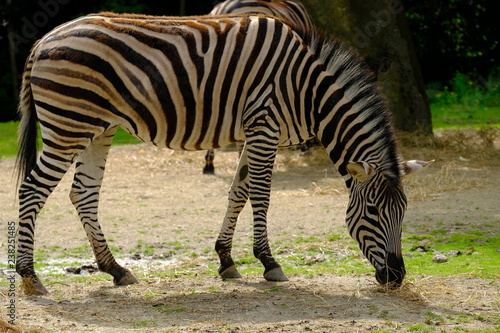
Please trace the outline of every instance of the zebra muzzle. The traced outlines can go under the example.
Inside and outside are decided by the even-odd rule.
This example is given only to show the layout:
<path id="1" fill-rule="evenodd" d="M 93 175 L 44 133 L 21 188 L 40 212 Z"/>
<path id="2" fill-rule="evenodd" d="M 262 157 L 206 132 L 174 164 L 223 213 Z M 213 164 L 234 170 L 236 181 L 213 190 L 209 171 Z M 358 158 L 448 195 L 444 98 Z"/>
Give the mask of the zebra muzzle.
<path id="1" fill-rule="evenodd" d="M 385 267 L 377 268 L 376 274 L 375 274 L 377 281 L 381 284 L 390 288 L 399 288 L 403 282 L 406 272 L 404 262 L 402 256 L 399 256 L 393 253 L 388 253 L 387 255 Z"/>

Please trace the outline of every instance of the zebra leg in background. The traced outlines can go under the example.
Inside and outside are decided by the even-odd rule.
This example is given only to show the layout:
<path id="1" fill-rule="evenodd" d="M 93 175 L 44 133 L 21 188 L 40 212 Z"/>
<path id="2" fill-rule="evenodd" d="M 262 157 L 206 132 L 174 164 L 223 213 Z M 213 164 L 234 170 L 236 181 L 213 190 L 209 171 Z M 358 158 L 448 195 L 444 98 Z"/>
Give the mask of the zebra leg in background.
<path id="1" fill-rule="evenodd" d="M 215 245 L 215 249 L 219 257 L 221 265 L 218 272 L 223 279 L 242 278 L 236 267 L 231 255 L 232 242 L 239 213 L 242 211 L 248 199 L 248 193 L 249 191 L 247 155 L 246 150 L 243 148 L 240 158 L 238 167 L 229 192 L 228 201 L 228 205 L 221 230 Z"/>
<path id="2" fill-rule="evenodd" d="M 91 144 L 77 159 L 73 184 L 70 194 L 70 198 L 78 213 L 94 253 L 99 269 L 113 276 L 113 282 L 117 285 L 126 285 L 138 282 L 131 272 L 118 264 L 115 260 L 108 246 L 98 220 L 98 214 L 99 194 L 104 174 L 106 161 L 113 137 L 115 135 L 117 128 L 113 127 L 94 139 Z"/>
<path id="3" fill-rule="evenodd" d="M 275 142 L 270 141 L 274 133 L 270 133 L 266 130 L 262 135 L 257 135 L 247 140 L 246 149 L 248 157 L 249 197 L 253 210 L 254 228 L 254 244 L 253 249 L 255 257 L 259 259 L 265 267 L 264 278 L 269 281 L 289 281 L 283 272 L 281 267 L 273 257 L 269 246 L 267 230 L 267 213 L 269 205 L 271 186 L 271 181 L 274 162 L 277 152 L 278 140 Z"/>
<path id="4" fill-rule="evenodd" d="M 209 151 L 208 149 L 205 155 L 205 165 L 203 169 L 203 174 L 212 175 L 216 174 L 215 173 L 214 165 L 213 163 L 215 155 L 215 151 L 214 149 L 210 149 Z M 239 141 L 235 144 L 237 150 L 239 154 L 240 157 L 243 149 L 244 143 L 243 141 Z"/>
<path id="5" fill-rule="evenodd" d="M 213 166 L 214 157 L 215 153 L 213 149 L 208 149 L 205 156 L 205 165 L 203 169 L 203 174 L 213 175 L 214 173 L 214 164 Z"/>
<path id="6" fill-rule="evenodd" d="M 19 213 L 18 236 L 16 270 L 22 278 L 22 283 L 26 294 L 31 295 L 41 295 L 49 293 L 41 281 L 37 276 L 34 270 L 33 255 L 34 250 L 35 222 L 38 214 L 43 207 L 48 197 L 53 191 L 69 168 L 72 164 L 77 153 L 70 153 L 64 156 L 59 152 L 52 152 L 49 146 L 44 148 L 34 168 L 26 179 L 24 180 L 19 189 Z"/>
<path id="7" fill-rule="evenodd" d="M 245 143 L 244 141 L 239 141 L 235 143 L 237 151 L 238 151 L 239 156 L 241 156 L 241 154 L 242 154 Z"/>

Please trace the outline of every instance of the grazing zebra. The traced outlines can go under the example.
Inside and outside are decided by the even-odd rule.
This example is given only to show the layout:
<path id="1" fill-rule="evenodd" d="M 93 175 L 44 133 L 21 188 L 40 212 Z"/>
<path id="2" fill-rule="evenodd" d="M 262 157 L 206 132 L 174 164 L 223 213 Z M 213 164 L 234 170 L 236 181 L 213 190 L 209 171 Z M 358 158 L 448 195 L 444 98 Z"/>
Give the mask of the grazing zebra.
<path id="1" fill-rule="evenodd" d="M 285 1 L 277 3 L 273 3 L 260 0 L 227 0 L 216 5 L 209 15 L 236 14 L 242 14 L 259 13 L 274 16 L 284 20 L 289 25 L 297 29 L 304 31 L 313 30 L 315 27 L 312 19 L 302 4 L 291 1 Z M 213 161 L 214 161 L 215 153 L 213 149 L 209 149 L 205 156 L 205 165 L 203 169 L 203 174 L 213 175 L 215 172 Z M 238 142 L 236 146 L 241 155 L 243 147 L 243 143 Z M 303 148 L 307 149 L 307 143 L 303 143 Z"/>
<path id="2" fill-rule="evenodd" d="M 301 35 L 279 20 L 261 15 L 177 18 L 101 13 L 79 18 L 55 28 L 35 44 L 26 62 L 20 99 L 19 153 L 16 165 L 20 182 L 18 240 L 16 269 L 28 289 L 39 295 L 48 292 L 34 271 L 33 256 L 36 217 L 51 193 L 74 162 L 76 166 L 70 196 L 88 237 L 100 270 L 112 274 L 115 285 L 125 285 L 138 282 L 131 272 L 117 263 L 109 249 L 98 220 L 99 194 L 111 142 L 118 125 L 139 139 L 157 146 L 186 150 L 203 150 L 220 147 L 238 141 L 246 141 L 229 194 L 227 212 L 215 246 L 221 262 L 220 275 L 225 278 L 239 277 L 230 253 L 233 233 L 238 215 L 249 198 L 253 210 L 254 226 L 254 254 L 264 264 L 266 280 L 282 281 L 287 280 L 269 247 L 266 227 L 272 169 L 278 147 L 298 144 L 315 136 L 321 141 L 333 163 L 345 180 L 349 193 L 346 222 L 351 236 L 358 242 L 363 253 L 376 269 L 376 278 L 381 283 L 401 283 L 405 274 L 401 248 L 402 219 L 407 203 L 399 177 L 414 164 L 403 167 L 399 162 L 390 118 L 372 76 L 354 55 L 338 42 L 314 32 Z M 37 120 L 40 124 L 43 146 L 40 156 L 36 159 Z"/>

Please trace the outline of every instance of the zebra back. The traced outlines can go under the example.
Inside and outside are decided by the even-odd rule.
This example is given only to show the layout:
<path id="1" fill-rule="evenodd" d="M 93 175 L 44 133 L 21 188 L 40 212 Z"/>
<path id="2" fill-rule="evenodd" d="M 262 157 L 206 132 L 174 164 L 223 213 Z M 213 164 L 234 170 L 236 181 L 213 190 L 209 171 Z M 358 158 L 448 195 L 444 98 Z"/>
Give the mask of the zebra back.
<path id="1" fill-rule="evenodd" d="M 270 2 L 259 0 L 228 0 L 218 4 L 214 8 L 209 14 L 211 15 L 234 14 L 239 14 L 260 13 L 277 17 L 284 20 L 295 29 L 299 29 L 305 31 L 314 29 L 314 24 L 312 19 L 302 4 L 294 1 Z"/>

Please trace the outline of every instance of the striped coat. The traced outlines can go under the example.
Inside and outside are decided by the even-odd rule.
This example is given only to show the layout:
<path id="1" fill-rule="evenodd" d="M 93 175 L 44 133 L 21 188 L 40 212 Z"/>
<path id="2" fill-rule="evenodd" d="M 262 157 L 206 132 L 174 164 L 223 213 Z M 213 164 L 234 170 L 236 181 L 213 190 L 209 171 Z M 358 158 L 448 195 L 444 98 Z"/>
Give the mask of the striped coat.
<path id="1" fill-rule="evenodd" d="M 77 162 L 70 195 L 90 242 L 100 269 L 112 275 L 115 284 L 122 285 L 138 282 L 132 273 L 115 261 L 101 229 L 98 217 L 99 194 L 110 144 L 118 125 L 140 139 L 161 147 L 189 150 L 216 148 L 237 141 L 246 142 L 229 194 L 229 202 L 216 248 L 221 261 L 220 275 L 227 278 L 239 276 L 231 256 L 232 233 L 239 213 L 249 199 L 253 209 L 254 221 L 254 253 L 265 267 L 264 278 L 280 282 L 287 279 L 271 253 L 267 236 L 267 214 L 273 165 L 278 147 L 299 144 L 315 135 L 322 142 L 332 162 L 344 178 L 350 194 L 346 217 L 349 232 L 374 267 L 378 282 L 400 284 L 405 274 L 401 250 L 401 228 L 406 202 L 400 179 L 405 169 L 399 161 L 390 119 L 372 76 L 353 54 L 339 43 L 314 32 L 301 35 L 279 20 L 261 15 L 181 18 L 101 13 L 80 18 L 58 27 L 46 35 L 34 46 L 25 66 L 19 109 L 22 116 L 17 164 L 20 179 L 17 271 L 36 294 L 47 292 L 32 267 L 36 217 L 49 196 L 72 164 Z M 35 151 L 37 120 L 41 129 L 43 148 L 38 160 Z"/>
<path id="2" fill-rule="evenodd" d="M 227 0 L 215 6 L 213 10 L 208 14 L 212 15 L 235 14 L 244 14 L 259 13 L 267 15 L 275 16 L 283 20 L 293 28 L 303 31 L 311 31 L 316 29 L 312 19 L 303 5 L 297 2 L 291 1 L 284 1 L 276 3 L 259 0 Z M 203 174 L 214 174 L 215 170 L 213 162 L 215 154 L 213 149 L 207 151 L 205 158 L 205 165 L 203 169 Z M 244 144 L 239 141 L 236 145 L 239 152 L 241 153 Z M 307 142 L 302 145 L 303 150 L 308 149 Z"/>

